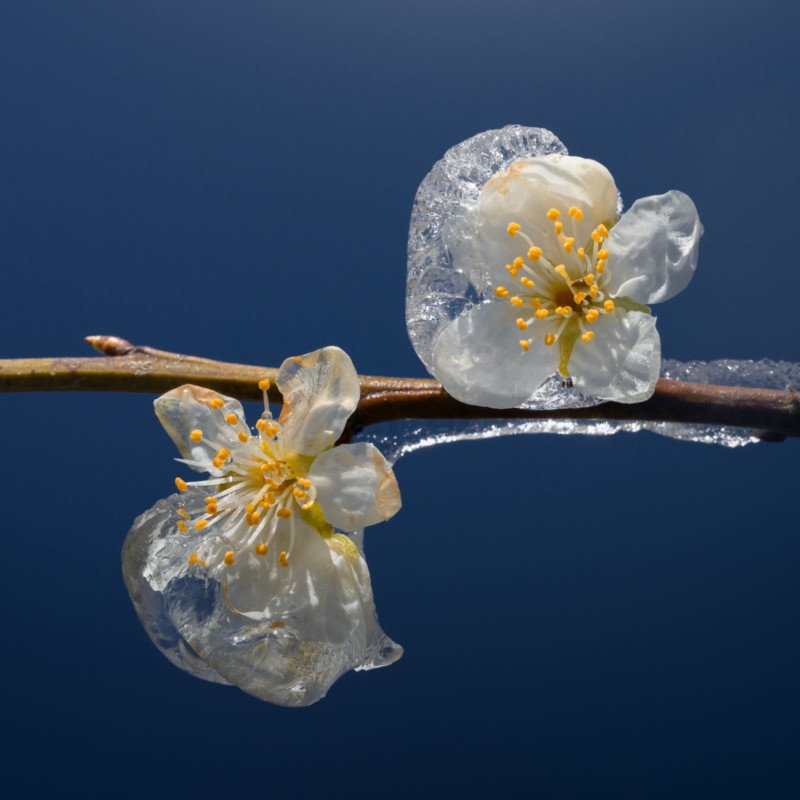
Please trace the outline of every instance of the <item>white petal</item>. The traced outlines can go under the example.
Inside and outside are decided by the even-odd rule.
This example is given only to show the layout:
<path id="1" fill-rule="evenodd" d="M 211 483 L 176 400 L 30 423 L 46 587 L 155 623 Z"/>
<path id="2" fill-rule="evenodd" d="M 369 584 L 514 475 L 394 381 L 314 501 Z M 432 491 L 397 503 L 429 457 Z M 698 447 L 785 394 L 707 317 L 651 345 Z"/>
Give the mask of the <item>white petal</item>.
<path id="1" fill-rule="evenodd" d="M 283 396 L 284 405 L 279 420 L 283 428 L 283 444 L 291 451 L 307 455 L 316 455 L 335 443 L 344 429 L 346 422 L 357 406 L 360 396 L 360 386 L 357 373 L 348 355 L 338 347 L 326 347 L 302 356 L 290 358 L 284 361 L 279 371 L 276 382 Z"/>
<path id="2" fill-rule="evenodd" d="M 516 162 L 507 170 L 493 177 L 482 189 L 475 210 L 462 225 L 446 232 L 446 242 L 452 256 L 454 266 L 473 276 L 482 269 L 491 273 L 496 280 L 503 281 L 505 264 L 527 253 L 528 245 L 520 236 L 511 237 L 507 232 L 509 222 L 516 222 L 555 264 L 576 258 L 577 247 L 589 244 L 591 231 L 601 222 L 609 226 L 616 220 L 618 193 L 612 176 L 604 166 L 593 160 L 563 155 L 551 155 Z M 577 239 L 572 257 L 560 246 L 551 222 L 546 215 L 551 207 L 560 210 L 565 234 Z M 568 216 L 568 209 L 574 206 L 583 210 L 583 221 L 577 222 Z"/>
<path id="3" fill-rule="evenodd" d="M 401 505 L 399 488 L 392 469 L 378 449 L 372 444 L 358 443 L 338 446 L 321 454 L 315 459 L 307 477 L 316 487 L 317 497 L 327 521 L 341 530 L 348 531 L 375 524 L 390 518 L 398 511 Z"/>
<path id="4" fill-rule="evenodd" d="M 546 347 L 540 339 L 533 343 L 527 353 L 519 345 L 520 339 L 531 337 L 531 329 L 522 333 L 514 323 L 520 311 L 506 302 L 490 302 L 473 307 L 444 328 L 434 344 L 434 373 L 449 394 L 464 403 L 491 408 L 508 408 L 515 407 L 526 401 L 544 382 L 555 373 L 558 365 L 558 347 Z"/>
<path id="5" fill-rule="evenodd" d="M 238 431 L 250 432 L 246 424 L 243 409 L 239 401 L 203 387 L 184 385 L 166 393 L 154 401 L 155 412 L 159 420 L 185 459 L 197 462 L 189 467 L 200 472 L 218 472 L 211 463 L 217 450 L 222 446 L 232 450 L 239 446 Z M 200 430 L 211 443 L 194 443 L 188 435 L 194 430 Z M 208 402 L 216 398 L 223 400 L 223 404 L 218 410 L 210 407 Z M 232 426 L 225 418 L 234 413 L 238 421 Z"/>
<path id="6" fill-rule="evenodd" d="M 674 190 L 661 195 L 647 197 L 637 200 L 612 229 L 607 244 L 609 255 L 607 267 L 610 278 L 608 286 L 611 294 L 627 296 L 641 303 L 650 304 L 667 300 L 683 290 L 692 279 L 697 261 L 699 241 L 703 231 L 695 206 L 689 196 Z"/>
<path id="7" fill-rule="evenodd" d="M 575 386 L 585 393 L 600 399 L 625 403 L 641 402 L 652 395 L 659 375 L 661 359 L 660 338 L 656 329 L 655 318 L 647 314 L 633 311 L 627 312 L 619 311 L 611 315 L 602 315 L 599 321 L 589 328 L 597 334 L 589 343 L 577 340 L 568 365 Z"/>

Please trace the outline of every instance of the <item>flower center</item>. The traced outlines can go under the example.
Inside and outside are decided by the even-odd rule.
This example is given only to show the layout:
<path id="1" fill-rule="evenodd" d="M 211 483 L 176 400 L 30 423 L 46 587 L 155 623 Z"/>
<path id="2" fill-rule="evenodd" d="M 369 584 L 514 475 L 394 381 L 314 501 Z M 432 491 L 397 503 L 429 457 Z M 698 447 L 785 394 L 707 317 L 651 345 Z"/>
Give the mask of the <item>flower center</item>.
<path id="1" fill-rule="evenodd" d="M 205 509 L 193 515 L 184 508 L 179 509 L 177 527 L 182 533 L 189 533 L 191 527 L 198 533 L 224 521 L 226 543 L 232 547 L 210 555 L 211 567 L 220 565 L 233 566 L 239 550 L 250 549 L 258 556 L 267 556 L 270 543 L 280 524 L 288 524 L 290 528 L 289 545 L 277 555 L 277 564 L 287 568 L 295 534 L 294 514 L 310 512 L 316 500 L 316 488 L 304 475 L 308 464 L 284 450 L 281 441 L 281 427 L 275 420 L 262 418 L 256 423 L 257 435 L 253 435 L 235 413 L 228 413 L 223 420 L 236 431 L 239 444 L 232 450 L 210 439 L 199 428 L 190 432 L 189 439 L 196 444 L 203 443 L 214 450 L 213 466 L 224 474 L 210 479 L 188 482 L 176 477 L 178 491 L 186 492 L 190 486 L 206 488 Z M 189 564 L 207 567 L 209 563 L 195 552 L 189 556 Z M 221 398 L 214 398 L 208 402 L 212 409 L 220 413 L 224 402 Z M 203 467 L 202 462 L 186 460 L 186 464 Z"/>
<path id="2" fill-rule="evenodd" d="M 588 241 L 576 247 L 576 241 L 580 236 L 578 226 L 585 214 L 579 207 L 570 207 L 564 224 L 561 210 L 550 208 L 545 217 L 552 226 L 554 236 L 537 245 L 517 222 L 509 222 L 506 232 L 512 237 L 522 239 L 527 246 L 527 251 L 505 267 L 515 283 L 510 287 L 498 286 L 493 290 L 497 298 L 509 302 L 519 310 L 520 315 L 516 320 L 517 327 L 534 335 L 519 340 L 520 347 L 526 352 L 540 338 L 547 347 L 559 342 L 560 352 L 559 372 L 566 377 L 569 358 L 576 341 L 589 344 L 596 334 L 590 327 L 604 314 L 613 314 L 617 307 L 606 291 L 609 275 L 606 267 L 609 251 L 603 246 L 610 233 L 603 223 L 592 230 Z"/>

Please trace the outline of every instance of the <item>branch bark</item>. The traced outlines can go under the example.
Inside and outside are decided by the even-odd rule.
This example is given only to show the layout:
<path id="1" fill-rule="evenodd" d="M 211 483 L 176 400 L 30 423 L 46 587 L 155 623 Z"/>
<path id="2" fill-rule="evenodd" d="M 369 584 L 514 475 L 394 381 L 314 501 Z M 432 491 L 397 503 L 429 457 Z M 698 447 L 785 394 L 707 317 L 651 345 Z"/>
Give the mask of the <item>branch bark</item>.
<path id="1" fill-rule="evenodd" d="M 605 403 L 591 408 L 548 411 L 486 409 L 462 404 L 448 395 L 438 381 L 427 379 L 360 376 L 362 397 L 350 424 L 355 431 L 372 424 L 399 419 L 485 418 L 508 419 L 588 419 L 656 421 L 705 424 L 752 428 L 765 440 L 779 441 L 788 436 L 800 436 L 800 396 L 797 392 L 710 385 L 659 379 L 653 398 L 638 404 Z M 161 393 L 185 383 L 195 383 L 243 400 L 261 400 L 262 394 L 257 382 L 265 377 L 271 380 L 270 401 L 280 402 L 280 394 L 275 384 L 276 368 L 227 363 L 137 346 L 114 336 L 91 336 L 86 339 L 103 356 L 0 360 L 0 392 L 60 391 L 125 392 Z"/>

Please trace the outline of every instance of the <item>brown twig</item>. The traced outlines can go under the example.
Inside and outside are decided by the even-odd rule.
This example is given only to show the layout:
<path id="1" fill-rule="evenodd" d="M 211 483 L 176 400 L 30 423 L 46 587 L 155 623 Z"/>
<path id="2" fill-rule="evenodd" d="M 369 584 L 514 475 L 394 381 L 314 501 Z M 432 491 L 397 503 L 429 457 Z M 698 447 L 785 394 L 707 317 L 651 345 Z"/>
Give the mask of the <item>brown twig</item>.
<path id="1" fill-rule="evenodd" d="M 526 419 L 592 419 L 679 422 L 753 428 L 765 439 L 777 442 L 788 436 L 800 436 L 800 396 L 797 392 L 710 385 L 660 379 L 652 399 L 638 404 L 606 403 L 590 408 L 551 411 L 505 410 L 486 409 L 463 404 L 450 397 L 436 380 L 361 376 L 362 398 L 351 422 L 354 431 L 381 422 L 403 419 L 472 419 L 483 418 Z M 103 391 L 161 393 L 184 383 L 195 383 L 243 400 L 261 400 L 258 380 L 267 377 L 274 383 L 269 393 L 271 401 L 280 402 L 280 394 L 274 384 L 277 369 L 221 362 L 133 345 L 122 339 L 109 336 L 89 336 L 86 340 L 103 355 L 98 357 L 20 359 L 0 360 L 0 392 L 57 391 Z"/>

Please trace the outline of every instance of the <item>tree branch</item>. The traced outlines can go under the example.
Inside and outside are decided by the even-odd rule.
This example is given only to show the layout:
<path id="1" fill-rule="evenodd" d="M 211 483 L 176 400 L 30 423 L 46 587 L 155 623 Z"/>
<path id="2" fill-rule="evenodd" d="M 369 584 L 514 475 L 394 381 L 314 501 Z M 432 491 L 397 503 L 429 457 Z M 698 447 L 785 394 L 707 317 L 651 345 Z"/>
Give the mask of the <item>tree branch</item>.
<path id="1" fill-rule="evenodd" d="M 590 408 L 544 411 L 486 409 L 463 404 L 450 397 L 436 380 L 360 376 L 362 396 L 350 426 L 357 431 L 370 424 L 401 419 L 535 419 L 630 420 L 693 423 L 752 428 L 765 440 L 779 441 L 788 436 L 800 436 L 800 396 L 797 392 L 711 385 L 659 379 L 654 396 L 641 404 L 606 403 Z M 103 357 L 49 358 L 0 360 L 0 392 L 57 391 L 100 391 L 161 393 L 185 383 L 195 383 L 243 400 L 261 400 L 258 381 L 268 377 L 273 384 L 268 394 L 271 402 L 280 402 L 280 394 L 275 384 L 276 368 L 244 365 L 176 354 L 139 346 L 112 336 L 91 336 L 86 339 Z"/>

